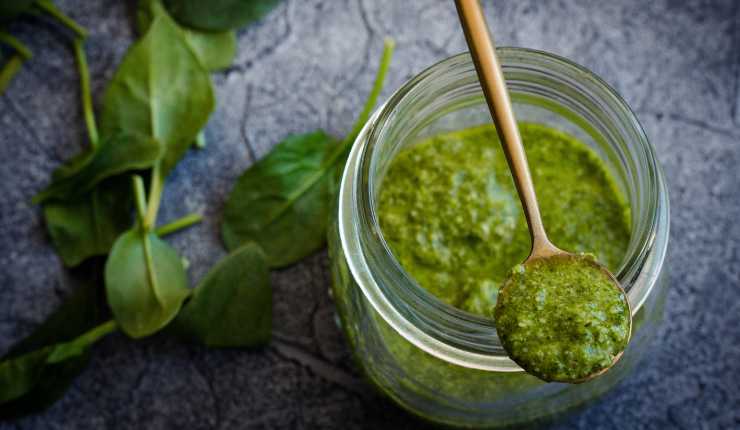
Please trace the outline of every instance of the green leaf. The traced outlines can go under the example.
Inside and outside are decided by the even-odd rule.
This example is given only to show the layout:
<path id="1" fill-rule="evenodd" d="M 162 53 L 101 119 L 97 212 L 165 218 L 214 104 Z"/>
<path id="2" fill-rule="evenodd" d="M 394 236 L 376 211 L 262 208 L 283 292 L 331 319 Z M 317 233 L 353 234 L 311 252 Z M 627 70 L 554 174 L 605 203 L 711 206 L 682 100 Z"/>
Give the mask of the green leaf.
<path id="1" fill-rule="evenodd" d="M 53 347 L 49 346 L 31 352 L 20 356 L 4 360 L 0 364 L 0 404 L 13 400 L 31 391 L 38 381 L 40 375 L 46 362 L 47 357 L 51 354 Z"/>
<path id="2" fill-rule="evenodd" d="M 24 354 L 7 358 L 0 362 L 0 404 L 15 400 L 31 392 L 40 383 L 44 383 L 43 377 L 50 366 L 63 365 L 68 365 L 85 356 L 88 352 L 90 346 L 99 339 L 115 330 L 116 326 L 112 320 L 89 331 L 70 341 L 53 344 Z"/>
<path id="3" fill-rule="evenodd" d="M 274 8 L 280 0 L 211 0 L 206 2 L 201 0 L 165 0 L 166 7 L 178 22 L 193 28 L 208 31 L 219 31 L 234 30 L 261 18 Z"/>
<path id="4" fill-rule="evenodd" d="M 44 204 L 44 214 L 47 228 L 55 248 L 66 266 L 72 267 L 93 256 L 107 254 L 117 237 L 131 226 L 131 216 L 132 198 L 128 177 L 116 176 L 102 182 L 87 194 L 79 199 L 67 201 L 51 201 Z M 70 167 L 61 169 L 61 176 L 67 169 L 72 170 L 77 169 L 71 164 L 80 163 L 78 159 L 71 162 Z"/>
<path id="5" fill-rule="evenodd" d="M 76 348 L 64 347 L 56 345 L 72 341 L 82 333 L 92 329 L 100 320 L 100 290 L 95 282 L 87 281 L 73 292 L 71 296 L 43 323 L 29 336 L 14 346 L 0 361 L 0 411 L 0 418 L 15 418 L 40 411 L 54 402 L 64 393 L 75 378 L 87 365 L 89 354 L 85 346 L 90 338 L 83 342 L 79 340 L 75 342 L 77 353 L 71 354 Z M 68 352 L 61 361 L 59 353 Z M 56 350 L 55 359 L 50 359 Z"/>
<path id="6" fill-rule="evenodd" d="M 100 128 L 102 136 L 111 135 L 118 131 L 145 134 L 157 140 L 167 148 L 161 162 L 161 173 L 164 177 L 185 153 L 207 121 L 215 105 L 210 77 L 181 35 L 179 28 L 165 13 L 155 17 L 144 37 L 130 48 L 104 94 Z"/>
<path id="7" fill-rule="evenodd" d="M 269 267 L 284 267 L 320 249 L 324 244 L 330 206 L 329 183 L 333 178 L 332 163 L 327 164 L 327 156 L 336 145 L 336 140 L 322 131 L 307 134 L 290 136 L 280 143 L 265 157 L 246 170 L 238 179 L 226 203 L 222 228 L 222 235 L 227 248 L 233 251 L 244 243 L 252 241 L 256 242 L 265 250 Z"/>
<path id="8" fill-rule="evenodd" d="M 132 199 L 127 178 L 114 177 L 103 181 L 85 195 L 74 199 L 45 203 L 44 210 L 47 228 L 57 252 L 67 266 L 75 266 L 91 256 L 107 254 L 115 239 L 130 226 L 130 215 Z M 92 100 L 89 83 L 89 73 L 82 42 L 76 39 L 74 48 L 80 79 L 82 104 L 90 141 L 91 149 L 78 155 L 56 170 L 52 175 L 53 181 L 74 176 L 82 170 L 90 160 L 96 157 L 96 151 L 99 146 L 98 132 L 92 108 Z"/>
<path id="9" fill-rule="evenodd" d="M 236 35 L 234 31 L 216 32 L 207 32 L 184 27 L 180 27 L 183 37 L 203 66 L 210 71 L 215 71 L 230 67 L 236 54 Z M 151 23 L 153 17 L 167 13 L 159 0 L 140 0 L 137 9 L 137 26 L 140 33 L 145 34 Z"/>
<path id="10" fill-rule="evenodd" d="M 102 321 L 102 292 L 98 284 L 99 279 L 85 279 L 53 313 L 28 336 L 13 346 L 4 358 L 21 355 L 43 347 L 56 343 L 69 341 L 95 326 Z M 90 268 L 85 267 L 86 271 L 96 271 L 94 267 Z"/>
<path id="11" fill-rule="evenodd" d="M 124 332 L 131 337 L 138 338 L 153 334 L 171 321 L 176 315 L 185 299 L 189 294 L 187 277 L 180 258 L 177 252 L 151 232 L 145 232 L 137 227 L 121 235 L 112 248 L 105 267 L 105 279 L 107 298 L 116 320 Z"/>
<path id="12" fill-rule="evenodd" d="M 183 308 L 174 323 L 175 330 L 210 347 L 252 347 L 266 344 L 271 337 L 272 297 L 269 276 L 264 254 L 257 244 L 249 243 L 239 248 L 224 258 L 214 266 L 195 289 L 191 298 Z"/>
<path id="13" fill-rule="evenodd" d="M 190 29 L 182 29 L 186 41 L 189 44 L 203 66 L 210 71 L 217 71 L 230 67 L 236 54 L 237 42 L 236 35 L 233 31 L 213 33 L 203 32 Z"/>
<path id="14" fill-rule="evenodd" d="M 103 180 L 127 171 L 148 168 L 153 166 L 163 154 L 163 148 L 157 141 L 142 135 L 122 133 L 117 133 L 101 142 L 99 147 L 84 158 L 75 160 L 75 167 L 67 167 L 57 173 L 49 186 L 34 197 L 34 203 L 40 203 L 51 199 L 60 200 L 70 200 L 86 193 Z"/>
<path id="15" fill-rule="evenodd" d="M 321 130 L 313 133 L 291 136 L 276 146 L 267 156 L 250 167 L 240 176 L 226 202 L 222 227 L 222 236 L 227 248 L 232 250 L 247 242 L 254 241 L 264 249 L 269 267 L 283 267 L 298 261 L 324 246 L 329 213 L 336 188 L 337 173 L 343 166 L 348 150 L 368 118 L 381 90 L 393 50 L 393 41 L 387 40 L 373 87 L 363 109 L 349 135 L 339 143 Z"/>

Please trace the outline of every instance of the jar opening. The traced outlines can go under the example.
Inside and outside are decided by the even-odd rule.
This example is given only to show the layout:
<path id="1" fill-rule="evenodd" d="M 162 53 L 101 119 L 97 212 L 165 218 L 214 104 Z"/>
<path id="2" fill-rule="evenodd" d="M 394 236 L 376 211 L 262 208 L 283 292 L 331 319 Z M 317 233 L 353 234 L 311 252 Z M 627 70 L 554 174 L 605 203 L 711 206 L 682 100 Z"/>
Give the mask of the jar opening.
<path id="1" fill-rule="evenodd" d="M 468 367 L 501 371 L 522 371 L 506 355 L 498 339 L 492 320 L 460 310 L 442 302 L 416 283 L 400 265 L 383 237 L 376 210 L 376 201 L 385 171 L 396 153 L 406 144 L 444 130 L 453 130 L 469 125 L 491 122 L 472 62 L 468 54 L 460 54 L 432 66 L 404 85 L 374 115 L 359 135 L 347 162 L 340 191 L 339 229 L 343 248 L 355 280 L 374 307 L 390 325 L 415 345 L 443 359 Z M 634 313 L 638 312 L 654 283 L 655 264 L 661 267 L 665 248 L 656 254 L 656 230 L 660 221 L 660 205 L 667 211 L 667 198 L 653 150 L 636 118 L 624 101 L 604 82 L 587 70 L 564 59 L 543 52 L 517 48 L 499 48 L 503 68 L 519 120 L 528 115 L 557 117 L 562 129 L 591 145 L 610 168 L 631 208 L 632 233 L 628 249 L 616 274 L 627 292 Z M 454 113 L 466 111 L 464 123 Z"/>

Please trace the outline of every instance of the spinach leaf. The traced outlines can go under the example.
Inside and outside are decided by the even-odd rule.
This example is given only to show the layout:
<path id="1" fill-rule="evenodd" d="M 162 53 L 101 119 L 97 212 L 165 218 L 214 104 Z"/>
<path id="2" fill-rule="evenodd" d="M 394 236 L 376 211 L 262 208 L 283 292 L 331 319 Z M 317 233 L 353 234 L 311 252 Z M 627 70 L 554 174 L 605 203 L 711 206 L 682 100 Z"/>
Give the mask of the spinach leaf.
<path id="1" fill-rule="evenodd" d="M 225 206 L 222 228 L 222 235 L 227 249 L 234 250 L 246 242 L 255 241 L 265 250 L 269 267 L 280 267 L 288 265 L 314 252 L 322 247 L 325 240 L 330 204 L 328 183 L 332 180 L 331 165 L 326 165 L 328 153 L 337 145 L 336 140 L 321 130 L 312 133 L 290 136 L 280 143 L 265 157 L 246 170 L 237 180 Z"/>
<path id="2" fill-rule="evenodd" d="M 214 95 L 209 75 L 183 38 L 176 24 L 165 14 L 159 14 L 152 21 L 147 33 L 130 48 L 104 94 L 100 125 L 102 136 L 111 135 L 118 131 L 133 133 L 143 133 L 155 139 L 165 146 L 166 150 L 157 173 L 164 177 L 184 154 L 205 124 L 214 108 Z"/>
<path id="3" fill-rule="evenodd" d="M 54 366 L 58 371 L 60 366 L 69 365 L 85 356 L 88 352 L 90 346 L 100 338 L 110 333 L 116 329 L 115 322 L 110 321 L 96 327 L 85 333 L 69 341 L 52 344 L 20 355 L 13 356 L 3 359 L 0 363 L 0 405 L 10 401 L 17 400 L 30 393 L 40 384 L 45 384 L 44 376 L 49 376 L 46 372 Z"/>
<path id="4" fill-rule="evenodd" d="M 44 206 L 44 215 L 49 233 L 57 252 L 67 266 L 76 266 L 84 260 L 95 255 L 107 254 L 116 238 L 130 226 L 130 215 L 132 199 L 128 180 L 123 177 L 113 177 L 99 183 L 96 187 L 80 198 L 64 201 L 47 202 Z M 75 40 L 74 49 L 79 74 L 82 105 L 91 147 L 88 151 L 81 153 L 57 169 L 52 176 L 53 180 L 73 175 L 80 171 L 88 160 L 93 157 L 99 145 L 98 131 L 92 106 L 92 99 L 90 91 L 89 73 L 82 40 Z"/>
<path id="5" fill-rule="evenodd" d="M 0 404 L 13 400 L 31 391 L 37 382 L 47 358 L 53 350 L 53 346 L 48 346 L 17 357 L 14 357 L 0 362 Z"/>
<path id="6" fill-rule="evenodd" d="M 166 325 L 176 316 L 183 302 L 189 293 L 187 277 L 180 258 L 176 251 L 154 234 L 136 226 L 119 237 L 112 248 L 105 267 L 105 279 L 107 299 L 117 322 L 126 334 L 134 338 L 144 337 L 154 333 Z"/>
<path id="7" fill-rule="evenodd" d="M 272 305 L 272 295 L 269 279 L 269 273 L 263 252 L 257 244 L 248 243 L 231 253 L 214 266 L 195 289 L 191 298 L 183 307 L 174 323 L 175 331 L 194 339 L 210 347 L 251 347 L 265 344 L 269 341 L 271 333 Z"/>
<path id="8" fill-rule="evenodd" d="M 27 337 L 14 346 L 0 361 L 0 390 L 0 397 L 7 401 L 0 402 L 0 418 L 9 419 L 40 411 L 54 402 L 63 394 L 78 374 L 84 369 L 88 362 L 89 354 L 85 347 L 77 354 L 68 355 L 62 360 L 48 360 L 56 345 L 72 341 L 83 333 L 94 328 L 101 320 L 101 291 L 93 278 L 82 283 L 58 309 Z"/>
<path id="9" fill-rule="evenodd" d="M 3 359 L 21 355 L 43 347 L 56 343 L 69 341 L 102 322 L 102 304 L 103 294 L 98 284 L 101 272 L 98 268 L 91 265 L 84 268 L 85 272 L 92 272 L 93 276 L 79 281 L 80 283 L 64 302 L 41 324 L 28 336 L 13 346 Z"/>
<path id="10" fill-rule="evenodd" d="M 32 381 L 23 390 L 19 390 L 12 399 L 0 404 L 0 419 L 16 419 L 31 414 L 41 412 L 63 396 L 79 374 L 86 368 L 91 354 L 87 351 L 79 356 L 55 363 L 36 361 L 36 367 L 27 365 L 30 360 L 37 357 L 27 358 L 21 361 L 26 361 L 26 366 L 8 366 L 12 369 L 24 369 L 32 375 L 17 374 L 18 370 L 12 370 L 8 376 L 14 379 L 19 377 Z M 16 363 L 22 360 L 14 359 L 12 361 Z M 5 362 L 0 362 L 0 367 L 3 367 Z"/>
<path id="11" fill-rule="evenodd" d="M 341 143 L 321 131 L 306 134 L 290 136 L 278 145 L 265 157 L 249 168 L 240 176 L 226 202 L 222 227 L 222 236 L 227 248 L 232 250 L 247 242 L 255 241 L 264 249 L 269 267 L 285 267 L 314 252 L 324 246 L 332 193 L 335 188 L 337 173 L 342 167 L 350 146 L 367 120 L 381 90 L 393 51 L 393 41 L 387 40 L 372 90 L 358 119 L 349 135 Z"/>
<path id="12" fill-rule="evenodd" d="M 92 256 L 107 254 L 117 237 L 131 225 L 131 215 L 132 199 L 128 177 L 116 176 L 102 182 L 87 194 L 77 200 L 61 201 L 50 201 L 44 204 L 44 214 L 47 228 L 55 248 L 66 266 L 73 267 Z"/>
<path id="13" fill-rule="evenodd" d="M 207 32 L 184 27 L 180 27 L 184 39 L 203 66 L 210 71 L 217 71 L 228 67 L 232 64 L 236 51 L 236 35 L 234 31 L 216 32 Z M 159 0 L 140 0 L 137 9 L 137 26 L 140 33 L 145 34 L 149 27 L 153 18 L 161 14 L 168 14 Z"/>
<path id="14" fill-rule="evenodd" d="M 230 67 L 236 54 L 237 44 L 236 34 L 232 31 L 208 33 L 190 29 L 183 28 L 184 37 L 203 66 L 210 71 L 217 71 Z"/>
<path id="15" fill-rule="evenodd" d="M 96 150 L 91 152 L 81 159 L 74 159 L 73 166 L 69 165 L 55 173 L 53 181 L 49 186 L 34 197 L 34 203 L 40 203 L 51 199 L 60 200 L 70 200 L 86 193 L 103 180 L 115 175 L 128 171 L 152 167 L 163 154 L 163 148 L 158 142 L 144 135 L 120 132 L 113 135 L 104 140 Z"/>
<path id="16" fill-rule="evenodd" d="M 136 338 L 153 334 L 172 320 L 178 312 L 183 301 L 188 296 L 187 279 L 181 260 L 176 251 L 152 233 L 144 231 L 137 227 L 123 234 L 115 243 L 108 258 L 105 270 L 106 290 L 109 304 L 123 331 L 130 336 Z"/>
<path id="17" fill-rule="evenodd" d="M 280 0 L 213 0 L 206 2 L 199 0 L 165 0 L 165 4 L 176 20 L 192 28 L 208 31 L 223 31 L 237 29 L 264 16 L 278 4 Z"/>

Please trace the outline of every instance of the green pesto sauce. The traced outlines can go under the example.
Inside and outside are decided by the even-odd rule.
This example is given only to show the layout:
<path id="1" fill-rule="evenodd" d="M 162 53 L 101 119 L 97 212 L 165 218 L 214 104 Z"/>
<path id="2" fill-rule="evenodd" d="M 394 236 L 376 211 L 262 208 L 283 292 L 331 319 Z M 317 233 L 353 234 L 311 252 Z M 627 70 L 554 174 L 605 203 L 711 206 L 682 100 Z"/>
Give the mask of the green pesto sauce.
<path id="1" fill-rule="evenodd" d="M 472 313 L 490 317 L 496 304 L 498 288 L 512 269 L 528 256 L 531 245 L 526 222 L 495 129 L 491 124 L 431 137 L 399 152 L 391 164 L 383 181 L 378 198 L 378 214 L 384 237 L 396 257 L 407 272 L 424 288 L 444 302 Z M 573 252 L 589 252 L 614 272 L 626 251 L 630 231 L 629 209 L 602 162 L 585 144 L 569 135 L 541 125 L 521 122 L 520 129 L 544 222 L 551 240 L 561 248 Z"/>
<path id="2" fill-rule="evenodd" d="M 588 256 L 557 256 L 532 261 L 514 268 L 499 295 L 494 315 L 499 338 L 512 359 L 530 373 L 546 381 L 575 382 L 596 374 L 610 367 L 618 355 L 626 348 L 630 332 L 630 311 L 624 293 L 613 284 L 610 277 Z"/>

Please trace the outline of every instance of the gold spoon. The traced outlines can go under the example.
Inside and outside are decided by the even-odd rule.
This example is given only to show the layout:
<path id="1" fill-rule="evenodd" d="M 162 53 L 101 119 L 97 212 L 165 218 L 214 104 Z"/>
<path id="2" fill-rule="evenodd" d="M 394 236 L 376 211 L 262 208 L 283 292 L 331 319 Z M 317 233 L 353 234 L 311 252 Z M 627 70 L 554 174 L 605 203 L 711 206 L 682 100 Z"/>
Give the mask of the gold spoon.
<path id="1" fill-rule="evenodd" d="M 622 296 L 626 304 L 629 315 L 629 325 L 626 337 L 628 342 L 631 332 L 631 313 L 625 292 L 615 277 L 608 269 L 591 258 L 567 252 L 558 248 L 550 242 L 543 225 L 529 168 L 504 78 L 488 28 L 478 0 L 456 0 L 457 9 L 483 91 L 499 136 L 524 212 L 528 224 L 532 245 L 531 252 L 523 264 L 525 269 L 533 263 L 555 258 L 565 258 L 582 260 L 598 268 L 609 280 Z M 584 382 L 602 374 L 616 363 L 622 355 L 622 350 L 612 359 L 611 364 L 575 380 L 559 381 L 575 383 Z M 512 282 L 505 282 L 499 292 L 499 302 L 501 296 L 506 294 Z M 522 366 L 529 372 L 539 376 L 526 367 Z"/>

